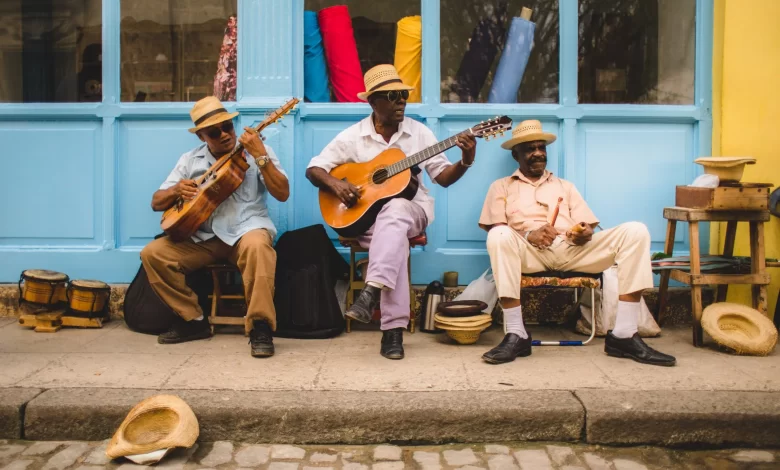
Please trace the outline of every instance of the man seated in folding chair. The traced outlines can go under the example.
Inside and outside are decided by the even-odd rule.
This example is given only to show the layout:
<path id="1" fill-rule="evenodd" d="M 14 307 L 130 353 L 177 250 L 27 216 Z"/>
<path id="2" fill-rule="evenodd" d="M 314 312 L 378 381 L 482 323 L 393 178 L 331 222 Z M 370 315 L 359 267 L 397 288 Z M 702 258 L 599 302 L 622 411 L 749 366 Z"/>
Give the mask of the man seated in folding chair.
<path id="1" fill-rule="evenodd" d="M 506 335 L 500 344 L 482 356 L 485 361 L 492 364 L 506 363 L 531 354 L 532 340 L 523 323 L 520 301 L 521 275 L 547 271 L 600 273 L 617 263 L 619 283 L 619 302 L 615 326 L 606 336 L 605 351 L 609 356 L 629 358 L 641 363 L 665 366 L 674 366 L 677 359 L 650 348 L 637 333 L 642 291 L 653 287 L 650 254 L 650 235 L 645 225 L 631 221 L 594 234 L 593 230 L 598 224 L 598 220 L 572 183 L 555 176 L 546 169 L 546 146 L 555 141 L 556 135 L 543 132 L 540 121 L 528 120 L 520 123 L 513 131 L 510 139 L 501 146 L 509 150 L 520 167 L 512 175 L 495 181 L 489 188 L 479 221 L 479 226 L 488 232 L 487 247 L 504 316 Z"/>

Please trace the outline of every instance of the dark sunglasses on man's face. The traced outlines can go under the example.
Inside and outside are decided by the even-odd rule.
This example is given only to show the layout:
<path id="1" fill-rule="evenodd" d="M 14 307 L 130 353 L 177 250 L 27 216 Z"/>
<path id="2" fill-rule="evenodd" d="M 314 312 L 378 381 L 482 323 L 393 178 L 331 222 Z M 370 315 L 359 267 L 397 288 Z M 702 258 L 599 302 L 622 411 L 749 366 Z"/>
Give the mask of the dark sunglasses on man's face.
<path id="1" fill-rule="evenodd" d="M 202 131 L 205 135 L 212 139 L 216 139 L 220 137 L 223 131 L 228 134 L 234 130 L 234 126 L 232 121 L 225 121 L 221 123 L 211 126 L 207 128 Z"/>
<path id="2" fill-rule="evenodd" d="M 396 102 L 401 98 L 408 101 L 409 94 L 409 90 L 392 90 L 387 92 L 377 93 L 377 97 L 385 99 L 391 102 Z"/>

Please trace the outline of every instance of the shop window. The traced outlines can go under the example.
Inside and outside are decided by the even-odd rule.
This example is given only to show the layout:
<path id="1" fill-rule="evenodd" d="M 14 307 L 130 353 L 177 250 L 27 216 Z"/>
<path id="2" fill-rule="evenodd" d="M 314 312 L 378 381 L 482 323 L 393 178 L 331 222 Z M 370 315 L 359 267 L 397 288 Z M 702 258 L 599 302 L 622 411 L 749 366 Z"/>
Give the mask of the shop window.
<path id="1" fill-rule="evenodd" d="M 422 37 L 422 23 L 420 15 L 420 0 L 369 1 L 365 0 L 304 0 L 304 100 L 310 102 L 360 102 L 356 94 L 365 91 L 363 73 L 378 64 L 394 64 L 404 82 L 416 88 L 410 93 L 409 102 L 420 102 L 421 91 Z"/>
<path id="2" fill-rule="evenodd" d="M 579 68 L 578 89 L 579 101 L 583 103 L 619 103 L 680 105 L 693 103 L 694 93 L 695 31 L 695 0 L 579 0 Z"/>
<path id="3" fill-rule="evenodd" d="M 121 100 L 127 102 L 165 102 L 196 101 L 206 96 L 214 95 L 224 101 L 236 101 L 237 63 L 237 0 L 210 1 L 204 0 L 134 0 L 121 2 Z"/>
<path id="4" fill-rule="evenodd" d="M 559 0 L 441 0 L 441 102 L 446 103 L 516 103 L 558 103 L 559 66 Z M 523 8 L 529 9 L 530 18 L 523 18 Z"/>
<path id="5" fill-rule="evenodd" d="M 5 0 L 0 3 L 0 102 L 28 103 L 41 102 L 100 102 L 102 98 L 102 9 L 100 1 L 68 0 Z"/>

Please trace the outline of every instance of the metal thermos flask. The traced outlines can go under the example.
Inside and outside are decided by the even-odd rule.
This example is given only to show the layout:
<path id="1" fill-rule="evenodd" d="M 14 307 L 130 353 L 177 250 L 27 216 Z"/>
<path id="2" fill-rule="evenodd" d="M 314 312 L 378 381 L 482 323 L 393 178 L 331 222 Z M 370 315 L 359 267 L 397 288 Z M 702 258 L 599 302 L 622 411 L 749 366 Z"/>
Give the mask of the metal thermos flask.
<path id="1" fill-rule="evenodd" d="M 437 311 L 438 304 L 443 301 L 444 295 L 444 286 L 438 281 L 432 281 L 427 287 L 424 296 L 423 302 L 424 316 L 421 329 L 422 331 L 432 333 L 441 331 L 435 327 L 435 315 Z"/>

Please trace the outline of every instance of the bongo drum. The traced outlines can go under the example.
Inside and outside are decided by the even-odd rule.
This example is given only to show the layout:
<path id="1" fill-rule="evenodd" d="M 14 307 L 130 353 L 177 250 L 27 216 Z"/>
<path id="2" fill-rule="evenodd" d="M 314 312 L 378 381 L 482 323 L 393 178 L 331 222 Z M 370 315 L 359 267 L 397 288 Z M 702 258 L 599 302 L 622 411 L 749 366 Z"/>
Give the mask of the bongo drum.
<path id="1" fill-rule="evenodd" d="M 66 295 L 67 285 L 69 278 L 66 274 L 54 271 L 33 269 L 23 271 L 18 284 L 19 290 L 19 301 L 20 305 L 24 301 L 40 305 L 53 305 L 61 302 L 66 299 Z"/>
<path id="2" fill-rule="evenodd" d="M 72 280 L 67 289 L 67 295 L 69 311 L 69 315 L 74 314 L 77 316 L 86 316 L 90 318 L 94 316 L 104 317 L 108 306 L 110 294 L 110 289 L 109 285 L 101 281 L 93 280 Z M 98 313 L 100 315 L 92 315 Z"/>

